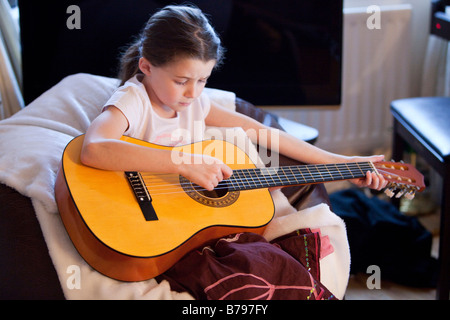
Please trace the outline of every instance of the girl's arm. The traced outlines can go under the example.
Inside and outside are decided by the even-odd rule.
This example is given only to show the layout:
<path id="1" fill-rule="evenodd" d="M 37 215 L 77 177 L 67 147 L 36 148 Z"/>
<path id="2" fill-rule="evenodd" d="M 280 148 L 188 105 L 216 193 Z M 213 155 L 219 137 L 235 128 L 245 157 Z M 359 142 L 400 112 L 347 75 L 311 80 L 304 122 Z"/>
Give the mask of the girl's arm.
<path id="1" fill-rule="evenodd" d="M 81 160 L 83 164 L 90 166 L 107 170 L 132 171 L 167 173 L 174 173 L 182 175 L 191 181 L 211 191 L 221 180 L 229 177 L 232 173 L 231 169 L 220 161 L 216 159 L 212 161 L 195 161 L 194 157 L 201 157 L 203 160 L 205 156 L 188 154 L 182 156 L 186 160 L 179 164 L 175 164 L 172 160 L 172 150 L 164 150 L 145 147 L 119 140 L 126 130 L 128 126 L 128 122 L 126 118 L 119 109 L 113 106 L 109 106 L 106 110 L 99 115 L 91 124 L 86 133 L 84 142 L 81 153 Z"/>
<path id="2" fill-rule="evenodd" d="M 326 151 L 293 136 L 283 131 L 274 129 L 264 125 L 257 121 L 247 116 L 212 103 L 210 111 L 206 119 L 206 124 L 211 126 L 226 127 L 240 127 L 244 129 L 252 141 L 271 150 L 276 150 L 281 154 L 304 163 L 311 164 L 339 163 L 348 162 L 370 161 L 375 162 L 383 160 L 385 156 L 357 157 L 350 157 L 337 154 Z M 372 173 L 367 173 L 366 179 L 355 179 L 351 181 L 359 186 L 367 186 L 374 189 L 381 189 L 385 187 L 387 183 L 382 176 Z M 262 135 L 262 130 L 266 130 L 266 134 Z M 277 130 L 272 134 L 273 130 Z"/>

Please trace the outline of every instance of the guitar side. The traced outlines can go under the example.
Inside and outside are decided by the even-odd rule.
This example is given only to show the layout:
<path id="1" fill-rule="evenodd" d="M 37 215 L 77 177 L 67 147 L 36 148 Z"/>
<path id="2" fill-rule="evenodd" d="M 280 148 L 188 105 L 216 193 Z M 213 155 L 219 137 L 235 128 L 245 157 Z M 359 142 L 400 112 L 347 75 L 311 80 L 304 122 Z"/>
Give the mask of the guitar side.
<path id="1" fill-rule="evenodd" d="M 247 231 L 261 233 L 273 217 L 274 208 L 268 189 L 241 191 L 236 201 L 228 205 L 213 206 L 207 205 L 188 196 L 180 185 L 171 186 L 171 192 L 158 194 L 155 188 L 149 187 L 152 204 L 158 217 L 157 221 L 146 221 L 123 172 L 108 171 L 87 167 L 81 164 L 79 156 L 84 136 L 80 136 L 71 141 L 64 152 L 61 167 L 56 180 L 55 193 L 61 217 L 69 236 L 82 257 L 95 269 L 112 278 L 125 281 L 138 281 L 152 278 L 164 272 L 190 251 L 203 245 L 208 241 L 237 232 Z M 195 150 L 203 151 L 224 148 L 223 141 L 206 141 L 190 146 Z M 167 148 L 131 138 L 123 137 L 126 141 L 154 148 Z M 229 164 L 232 169 L 256 167 L 247 159 L 245 164 Z M 239 150 L 235 150 L 236 156 L 240 158 Z M 217 157 L 225 153 L 217 152 Z"/>

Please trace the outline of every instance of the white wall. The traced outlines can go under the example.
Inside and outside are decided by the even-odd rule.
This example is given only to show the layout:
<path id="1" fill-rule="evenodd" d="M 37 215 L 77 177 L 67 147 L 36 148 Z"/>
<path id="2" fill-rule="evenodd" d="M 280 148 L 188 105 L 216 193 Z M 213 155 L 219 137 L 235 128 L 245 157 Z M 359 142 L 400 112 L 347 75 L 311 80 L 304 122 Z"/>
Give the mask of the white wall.
<path id="1" fill-rule="evenodd" d="M 366 7 L 370 5 L 377 5 L 379 6 L 401 4 L 409 4 L 413 7 L 411 21 L 411 33 L 412 37 L 411 42 L 411 96 L 419 96 L 422 76 L 422 69 L 426 50 L 428 41 L 430 18 L 431 0 L 344 0 L 344 8 L 359 7 Z"/>

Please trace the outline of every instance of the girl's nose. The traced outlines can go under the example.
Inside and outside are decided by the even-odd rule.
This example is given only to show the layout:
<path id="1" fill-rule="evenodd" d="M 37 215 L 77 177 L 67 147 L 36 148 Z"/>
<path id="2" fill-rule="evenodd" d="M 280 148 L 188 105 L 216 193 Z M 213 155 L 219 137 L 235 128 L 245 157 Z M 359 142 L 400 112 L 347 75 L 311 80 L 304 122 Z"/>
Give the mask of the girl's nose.
<path id="1" fill-rule="evenodd" d="M 192 84 L 187 87 L 184 93 L 184 96 L 187 98 L 193 99 L 197 97 L 197 93 L 198 89 L 196 85 L 194 84 Z"/>

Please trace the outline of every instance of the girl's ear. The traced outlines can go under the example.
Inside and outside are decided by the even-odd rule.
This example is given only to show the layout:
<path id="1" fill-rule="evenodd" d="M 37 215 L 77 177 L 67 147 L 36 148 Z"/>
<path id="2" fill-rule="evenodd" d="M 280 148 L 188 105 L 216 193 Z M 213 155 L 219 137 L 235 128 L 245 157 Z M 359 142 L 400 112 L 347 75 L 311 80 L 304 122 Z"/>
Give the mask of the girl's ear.
<path id="1" fill-rule="evenodd" d="M 150 75 L 152 67 L 151 63 L 145 58 L 143 57 L 142 56 L 139 60 L 139 68 L 141 71 L 143 73 L 148 76 L 149 75 Z"/>

